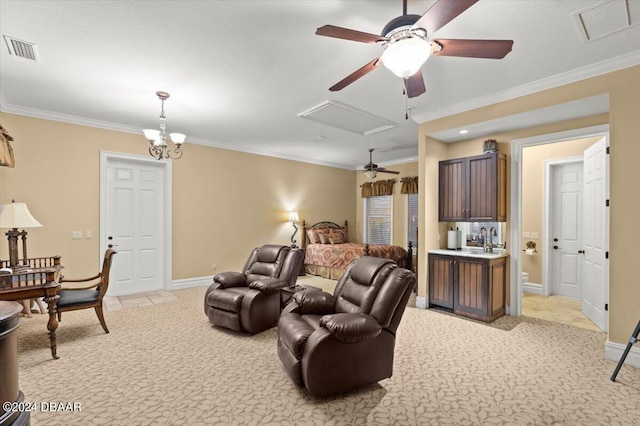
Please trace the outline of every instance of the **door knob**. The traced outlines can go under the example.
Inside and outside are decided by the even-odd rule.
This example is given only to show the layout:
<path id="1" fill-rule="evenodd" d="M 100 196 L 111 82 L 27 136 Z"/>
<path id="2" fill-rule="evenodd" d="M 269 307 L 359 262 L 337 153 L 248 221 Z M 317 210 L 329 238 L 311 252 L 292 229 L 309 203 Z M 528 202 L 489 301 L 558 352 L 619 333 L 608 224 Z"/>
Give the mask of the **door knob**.
<path id="1" fill-rule="evenodd" d="M 558 248 L 561 248 L 556 245 L 554 245 L 553 248 L 555 250 L 560 249 Z"/>
<path id="2" fill-rule="evenodd" d="M 578 250 L 578 254 L 585 254 L 585 251 L 583 250 Z"/>

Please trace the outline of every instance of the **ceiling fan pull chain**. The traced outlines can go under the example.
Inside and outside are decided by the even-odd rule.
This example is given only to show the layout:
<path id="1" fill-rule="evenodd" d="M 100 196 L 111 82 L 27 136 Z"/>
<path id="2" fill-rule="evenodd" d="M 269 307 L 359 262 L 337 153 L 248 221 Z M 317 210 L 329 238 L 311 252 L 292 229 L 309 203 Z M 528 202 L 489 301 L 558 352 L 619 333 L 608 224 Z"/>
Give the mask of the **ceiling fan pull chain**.
<path id="1" fill-rule="evenodd" d="M 406 89 L 403 89 L 403 93 L 405 96 L 405 120 L 408 120 L 409 116 L 408 98 Z"/>

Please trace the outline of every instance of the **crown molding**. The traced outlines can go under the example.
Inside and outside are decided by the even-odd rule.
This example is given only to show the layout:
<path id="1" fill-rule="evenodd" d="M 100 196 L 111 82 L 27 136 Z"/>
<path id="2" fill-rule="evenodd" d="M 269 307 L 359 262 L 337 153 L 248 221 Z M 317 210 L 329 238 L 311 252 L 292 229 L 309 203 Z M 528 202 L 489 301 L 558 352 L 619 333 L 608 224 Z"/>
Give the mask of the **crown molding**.
<path id="1" fill-rule="evenodd" d="M 414 115 L 412 119 L 419 124 L 490 105 L 528 95 L 545 90 L 627 68 L 640 64 L 640 49 L 628 54 L 576 69 L 550 77 L 535 81 L 503 91 L 476 98 L 432 111 Z"/>
<path id="2" fill-rule="evenodd" d="M 8 103 L 3 93 L 0 90 L 0 111 L 13 114 L 91 127 L 134 134 L 142 135 L 142 130 L 136 127 L 122 124 L 59 113 L 51 111 L 14 105 Z M 355 171 L 354 166 L 318 160 L 305 157 L 293 156 L 267 150 L 260 149 L 253 147 L 234 144 L 233 145 L 217 141 L 210 140 L 202 138 L 188 137 L 188 141 L 184 144 L 196 144 L 215 148 L 224 149 L 252 154 L 312 164 Z"/>

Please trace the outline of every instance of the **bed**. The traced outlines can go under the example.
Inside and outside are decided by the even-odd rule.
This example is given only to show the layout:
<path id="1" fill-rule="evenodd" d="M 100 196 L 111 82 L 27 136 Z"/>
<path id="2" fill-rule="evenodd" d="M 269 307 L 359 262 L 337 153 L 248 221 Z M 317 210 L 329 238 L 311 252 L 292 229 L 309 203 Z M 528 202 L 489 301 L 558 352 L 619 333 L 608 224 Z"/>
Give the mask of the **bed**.
<path id="1" fill-rule="evenodd" d="M 337 280 L 342 276 L 346 268 L 353 260 L 366 255 L 377 257 L 392 259 L 401 266 L 411 270 L 413 254 L 411 241 L 407 250 L 400 246 L 357 243 L 348 242 L 348 221 L 341 226 L 333 222 L 323 221 L 307 227 L 305 221 L 302 221 L 302 248 L 306 249 L 304 262 L 305 272 L 313 275 L 317 275 L 326 278 Z"/>

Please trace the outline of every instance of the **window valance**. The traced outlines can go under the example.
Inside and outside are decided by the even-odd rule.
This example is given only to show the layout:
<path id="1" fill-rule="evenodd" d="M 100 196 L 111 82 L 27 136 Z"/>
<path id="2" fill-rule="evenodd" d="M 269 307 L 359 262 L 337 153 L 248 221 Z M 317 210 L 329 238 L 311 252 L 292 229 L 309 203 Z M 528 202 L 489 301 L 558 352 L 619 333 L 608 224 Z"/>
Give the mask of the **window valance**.
<path id="1" fill-rule="evenodd" d="M 381 180 L 373 182 L 368 182 L 364 183 L 361 187 L 362 188 L 361 193 L 362 198 L 366 198 L 378 196 L 391 195 L 393 194 L 394 185 L 396 181 L 395 179 L 391 179 L 387 180 Z"/>
<path id="2" fill-rule="evenodd" d="M 402 183 L 401 190 L 401 194 L 417 194 L 418 192 L 418 176 L 414 176 L 412 177 L 403 177 L 401 181 Z"/>

